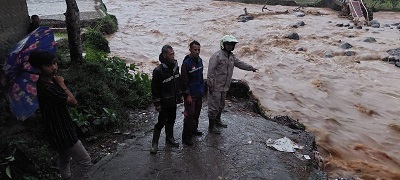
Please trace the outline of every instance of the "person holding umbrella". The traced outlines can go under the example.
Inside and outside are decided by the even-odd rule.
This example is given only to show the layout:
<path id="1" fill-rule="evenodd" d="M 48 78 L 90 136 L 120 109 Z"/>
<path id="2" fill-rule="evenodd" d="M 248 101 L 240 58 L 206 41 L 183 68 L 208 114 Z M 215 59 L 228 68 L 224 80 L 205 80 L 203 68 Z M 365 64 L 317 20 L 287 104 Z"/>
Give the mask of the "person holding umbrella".
<path id="1" fill-rule="evenodd" d="M 73 107 L 77 105 L 77 101 L 74 96 L 67 87 L 64 82 L 64 78 L 56 75 L 58 70 L 57 60 L 54 54 L 44 51 L 33 51 L 29 57 L 29 62 L 33 67 L 38 69 L 40 73 L 38 81 L 36 82 L 39 105 L 46 131 L 51 147 L 57 150 L 59 157 L 58 166 L 62 179 L 83 179 L 86 173 L 91 166 L 92 165 L 90 157 L 79 139 L 78 139 L 74 124 L 71 117 L 67 106 Z M 71 173 L 70 166 L 70 158 L 76 163 L 75 171 Z"/>
<path id="2" fill-rule="evenodd" d="M 23 121 L 34 115 L 39 106 L 37 98 L 36 82 L 39 77 L 37 70 L 30 65 L 29 61 L 29 57 L 32 52 L 37 50 L 49 52 L 56 55 L 56 43 L 54 39 L 54 34 L 49 27 L 39 27 L 34 31 L 26 36 L 13 47 L 8 55 L 6 60 L 3 65 L 4 74 L 0 75 L 1 81 L 1 85 L 5 91 L 6 100 L 8 101 L 11 111 L 17 120 Z"/>

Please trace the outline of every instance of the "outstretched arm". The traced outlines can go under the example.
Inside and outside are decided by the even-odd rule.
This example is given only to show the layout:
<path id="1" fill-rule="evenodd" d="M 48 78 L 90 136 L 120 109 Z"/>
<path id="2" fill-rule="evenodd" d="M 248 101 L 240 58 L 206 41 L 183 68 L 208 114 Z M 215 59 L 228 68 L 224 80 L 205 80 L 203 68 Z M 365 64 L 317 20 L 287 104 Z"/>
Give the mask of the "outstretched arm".
<path id="1" fill-rule="evenodd" d="M 252 71 L 255 72 L 259 69 L 257 69 L 250 65 L 240 60 L 235 56 L 234 57 L 234 66 L 239 68 L 240 69 L 248 71 Z"/>

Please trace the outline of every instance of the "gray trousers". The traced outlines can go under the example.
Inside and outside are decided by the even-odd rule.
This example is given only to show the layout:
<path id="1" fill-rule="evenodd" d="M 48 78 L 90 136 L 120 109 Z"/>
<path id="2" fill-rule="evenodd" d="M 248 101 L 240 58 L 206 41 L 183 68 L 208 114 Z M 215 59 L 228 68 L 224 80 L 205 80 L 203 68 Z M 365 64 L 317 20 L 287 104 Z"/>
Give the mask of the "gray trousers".
<path id="1" fill-rule="evenodd" d="M 207 98 L 208 104 L 208 118 L 211 119 L 215 120 L 218 118 L 218 114 L 220 114 L 224 108 L 225 104 L 226 94 L 226 92 L 214 92 L 210 94 L 208 94 L 208 100 Z"/>
<path id="2" fill-rule="evenodd" d="M 65 179 L 78 180 L 84 179 L 86 173 L 92 165 L 90 156 L 89 155 L 82 144 L 80 140 L 78 140 L 74 145 L 74 146 L 66 150 L 62 150 L 58 151 L 59 156 L 58 167 L 61 175 L 61 179 Z M 75 164 L 74 172 L 71 175 L 70 163 L 71 157 Z"/>

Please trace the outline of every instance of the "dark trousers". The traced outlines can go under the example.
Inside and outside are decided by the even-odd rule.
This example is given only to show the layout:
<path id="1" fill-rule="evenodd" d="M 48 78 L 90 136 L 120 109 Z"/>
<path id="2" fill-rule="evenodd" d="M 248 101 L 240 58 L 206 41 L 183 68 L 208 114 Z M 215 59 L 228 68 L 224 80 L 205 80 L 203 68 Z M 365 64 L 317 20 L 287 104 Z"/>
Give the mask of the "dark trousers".
<path id="1" fill-rule="evenodd" d="M 159 111 L 158 121 L 156 125 L 155 126 L 156 128 L 161 130 L 164 126 L 170 126 L 170 127 L 174 125 L 176 117 L 176 112 L 177 106 L 170 107 L 166 107 L 162 106 L 161 109 L 160 113 Z M 167 128 L 166 129 L 167 131 Z"/>
<path id="2" fill-rule="evenodd" d="M 184 114 L 184 120 L 183 129 L 182 138 L 188 138 L 192 137 L 192 133 L 196 131 L 198 127 L 199 119 L 200 114 L 202 106 L 202 97 L 194 98 L 191 104 L 187 104 L 185 100 L 184 107 L 185 107 Z"/>

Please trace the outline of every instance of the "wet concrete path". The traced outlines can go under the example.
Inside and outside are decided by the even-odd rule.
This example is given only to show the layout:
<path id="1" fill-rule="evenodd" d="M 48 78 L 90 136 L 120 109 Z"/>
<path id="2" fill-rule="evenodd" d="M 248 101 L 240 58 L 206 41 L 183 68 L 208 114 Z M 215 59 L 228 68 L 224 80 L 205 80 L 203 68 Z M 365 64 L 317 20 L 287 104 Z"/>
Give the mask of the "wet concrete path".
<path id="1" fill-rule="evenodd" d="M 128 146 L 114 154 L 107 156 L 92 167 L 88 174 L 91 179 L 117 180 L 140 179 L 172 179 L 176 180 L 183 179 L 275 179 L 283 180 L 306 179 L 310 173 L 309 160 L 305 160 L 301 155 L 311 155 L 314 137 L 305 131 L 294 130 L 265 119 L 259 115 L 251 112 L 251 103 L 247 100 L 235 100 L 235 102 L 229 101 L 222 116 L 223 120 L 228 124 L 228 128 L 222 130 L 222 135 L 209 134 L 207 130 L 208 124 L 207 113 L 207 107 L 203 107 L 200 119 L 199 129 L 204 132 L 203 136 L 197 137 L 194 146 L 181 145 L 178 149 L 165 144 L 165 134 L 164 129 L 160 138 L 158 155 L 149 154 L 152 136 L 152 131 L 147 132 L 144 136 L 131 141 Z M 281 152 L 266 146 L 266 141 L 270 138 L 274 140 L 285 136 L 303 146 L 303 149 L 294 153 Z M 181 144 L 181 138 L 183 115 L 183 106 L 179 104 L 174 132 L 175 137 Z M 156 115 L 150 120 L 156 123 Z"/>

